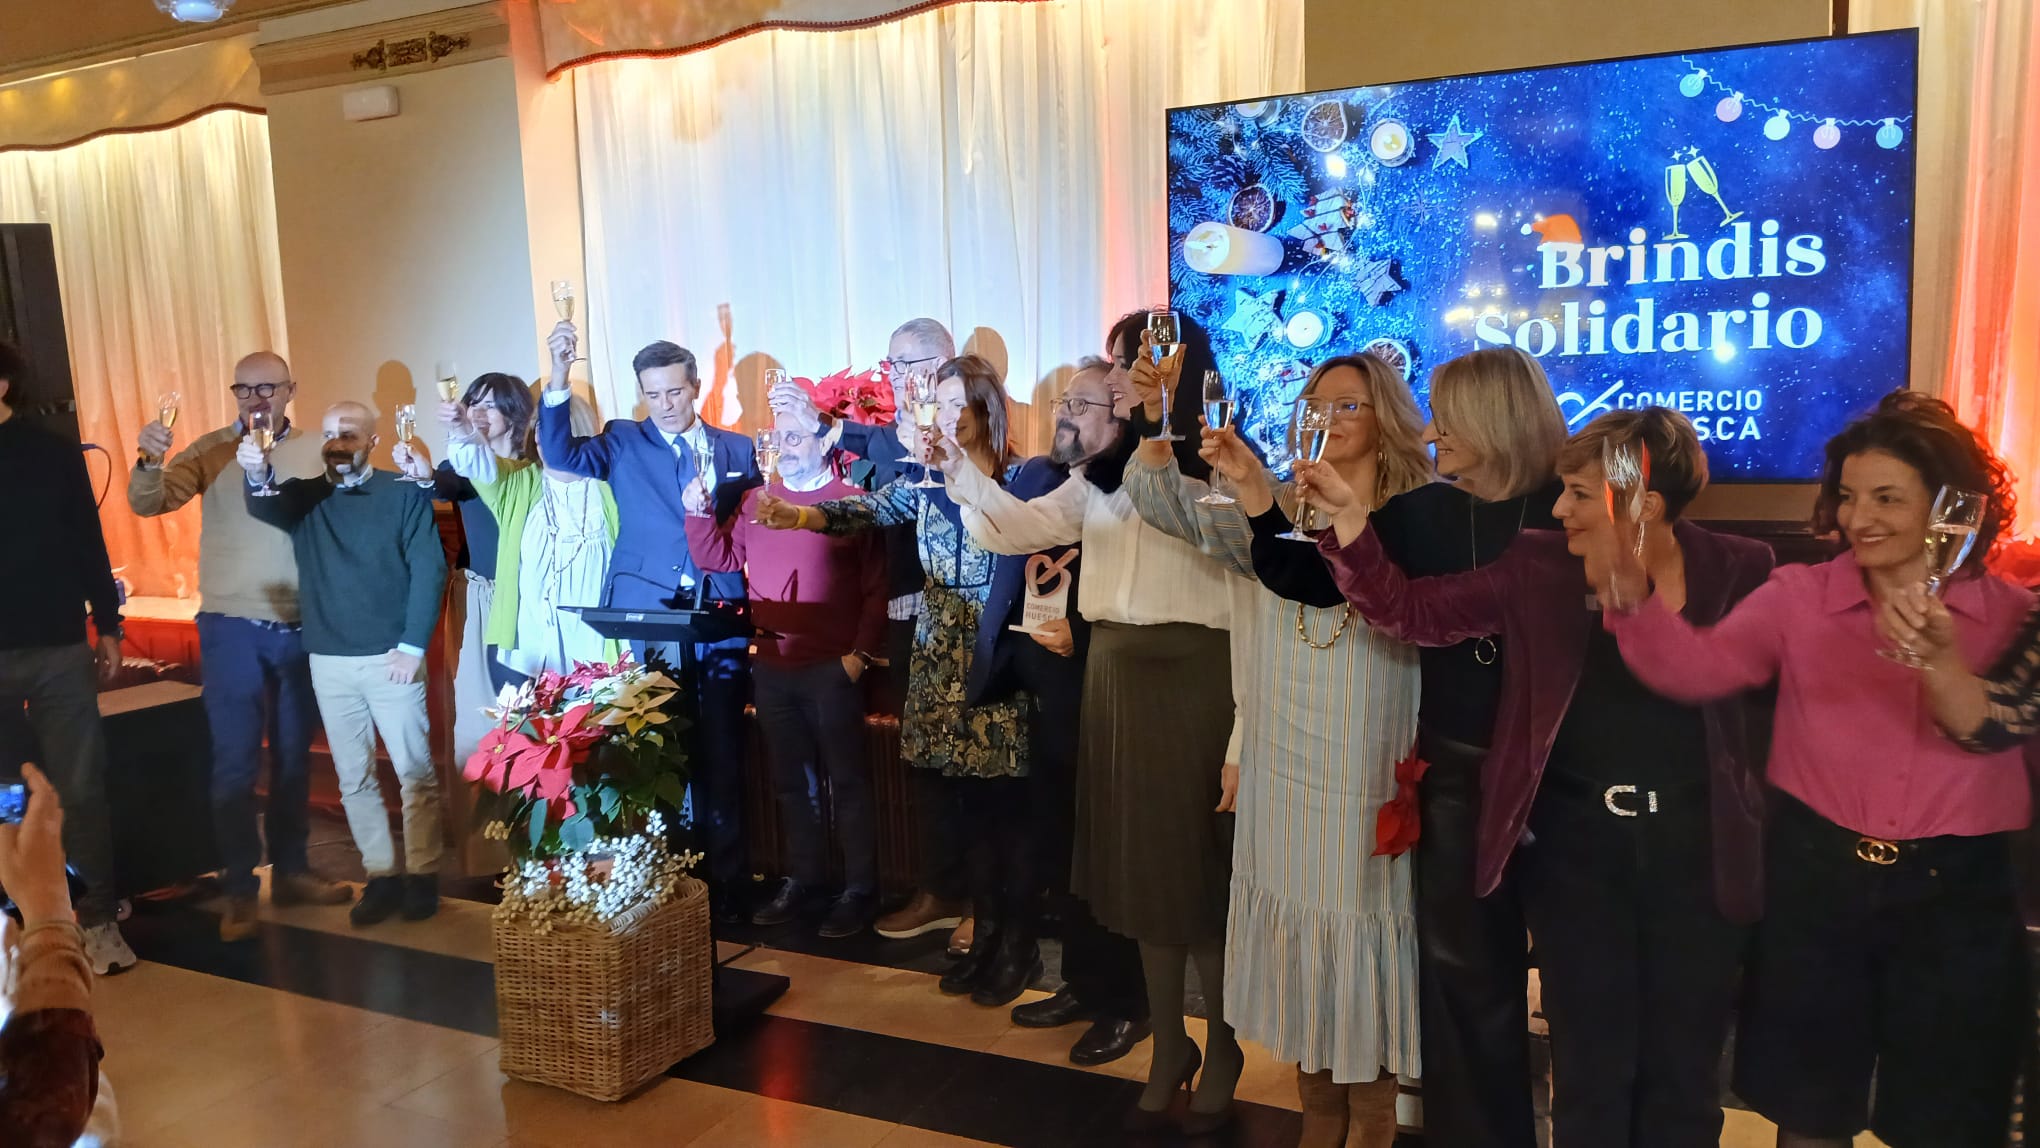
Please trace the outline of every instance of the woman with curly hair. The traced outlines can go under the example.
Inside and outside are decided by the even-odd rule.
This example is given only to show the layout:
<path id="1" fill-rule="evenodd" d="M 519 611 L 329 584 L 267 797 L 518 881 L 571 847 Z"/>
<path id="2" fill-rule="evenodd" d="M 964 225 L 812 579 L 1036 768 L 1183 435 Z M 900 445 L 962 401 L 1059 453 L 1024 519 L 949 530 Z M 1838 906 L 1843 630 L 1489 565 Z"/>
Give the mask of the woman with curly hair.
<path id="1" fill-rule="evenodd" d="M 2005 653 L 2033 605 L 2033 595 L 1986 571 L 1984 559 L 2013 526 L 2015 504 L 2005 466 L 1943 403 L 1901 391 L 1830 440 L 1815 512 L 1816 530 L 1841 533 L 1849 550 L 1823 565 L 1783 567 L 1713 627 L 1695 627 L 1655 599 L 1607 621 L 1636 677 L 1666 695 L 1697 702 L 1776 682 L 1778 692 L 1770 762 L 1764 910 L 1746 977 L 1734 1091 L 1780 1127 L 1780 1148 L 1843 1148 L 1866 1126 L 1893 1148 L 2000 1148 L 2006 1141 L 2026 1000 L 2022 932 L 2013 889 L 2012 836 L 2031 821 L 2031 793 L 2021 756 L 2014 748 L 1973 754 L 1940 734 L 1918 670 L 1880 655 L 1879 610 L 1909 596 L 1926 578 L 1930 509 L 1943 485 L 1985 493 L 1990 501 L 1972 551 L 1946 585 L 1947 632 L 1930 644 L 1936 662 L 1989 667 Z"/>

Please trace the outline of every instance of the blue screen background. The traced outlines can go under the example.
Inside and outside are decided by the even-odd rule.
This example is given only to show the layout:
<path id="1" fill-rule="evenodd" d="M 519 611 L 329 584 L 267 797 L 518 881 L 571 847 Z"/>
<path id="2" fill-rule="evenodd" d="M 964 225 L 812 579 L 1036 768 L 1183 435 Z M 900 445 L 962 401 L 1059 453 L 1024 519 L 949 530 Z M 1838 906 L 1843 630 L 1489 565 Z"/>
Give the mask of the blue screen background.
<path id="1" fill-rule="evenodd" d="M 1507 340 L 1539 317 L 1560 327 L 1566 302 L 1578 305 L 1578 347 L 1587 347 L 1589 306 L 1602 301 L 1608 324 L 1652 299 L 1658 325 L 1676 311 L 1697 315 L 1703 349 L 1566 355 L 1561 341 L 1540 357 L 1572 426 L 1612 407 L 1657 401 L 1686 409 L 1703 431 L 1716 481 L 1797 481 L 1817 475 L 1822 442 L 1885 392 L 1907 385 L 1915 148 L 1916 32 L 1899 32 L 1378 86 L 1169 112 L 1171 303 L 1205 327 L 1221 370 L 1238 391 L 1240 428 L 1279 458 L 1291 407 L 1313 363 L 1368 348 L 1408 354 L 1411 385 L 1424 405 L 1431 367 L 1477 347 L 1481 315 Z M 1631 244 L 1631 228 L 1646 228 L 1647 261 L 1673 225 L 1666 170 L 1699 155 L 1717 172 L 1719 200 L 1750 226 L 1753 268 L 1763 221 L 1778 221 L 1778 275 L 1628 284 L 1627 262 L 1610 262 L 1606 286 L 1544 287 L 1544 242 L 1582 240 L 1587 247 Z M 1206 222 L 1239 223 L 1282 239 L 1280 268 L 1264 275 L 1205 274 L 1186 263 L 1184 237 Z M 1758 291 L 1768 294 L 1771 329 L 1794 307 L 1818 313 L 1821 335 L 1806 347 L 1758 347 L 1746 321 L 1729 325 L 1726 350 L 1712 344 L 1710 312 L 1750 309 Z M 1688 166 L 1678 224 L 1702 254 L 1734 230 Z M 1319 253 L 1289 232 L 1328 204 L 1339 210 L 1338 251 Z M 1788 239 L 1817 235 L 1825 267 L 1811 276 L 1783 273 Z M 1376 126 L 1390 119 L 1407 126 L 1406 161 L 1384 164 L 1369 145 Z M 1328 99 L 1344 106 L 1343 141 L 1331 112 L 1316 112 L 1318 148 L 1304 137 L 1305 118 Z M 1740 115 L 1725 122 L 1719 105 L 1741 92 Z M 1523 337 L 1534 352 L 1551 336 L 1534 325 Z M 1803 342 L 1811 328 L 1801 314 L 1790 334 Z M 1257 201 L 1277 205 L 1272 221 L 1253 212 Z M 1464 165 L 1453 159 L 1452 140 L 1463 141 Z"/>

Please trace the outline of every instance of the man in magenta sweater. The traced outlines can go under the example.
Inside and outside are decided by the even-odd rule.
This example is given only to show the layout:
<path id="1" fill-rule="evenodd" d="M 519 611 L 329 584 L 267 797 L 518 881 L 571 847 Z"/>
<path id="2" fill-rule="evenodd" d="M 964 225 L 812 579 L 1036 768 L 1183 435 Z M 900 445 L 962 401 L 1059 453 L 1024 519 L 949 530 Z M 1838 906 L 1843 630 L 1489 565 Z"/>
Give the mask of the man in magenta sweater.
<path id="1" fill-rule="evenodd" d="M 689 551 L 703 571 L 745 571 L 757 636 L 753 660 L 754 698 L 788 846 L 790 874 L 751 919 L 760 926 L 784 924 L 798 916 L 826 879 L 826 824 L 833 820 L 844 853 L 845 885 L 818 929 L 825 938 L 851 937 L 871 924 L 876 906 L 876 825 L 872 783 L 865 751 L 863 695 L 858 681 L 884 643 L 887 593 L 886 561 L 881 536 L 868 532 L 838 537 L 803 531 L 775 531 L 752 523 L 761 487 L 747 491 L 737 513 L 720 522 L 710 512 L 707 492 L 696 483 L 684 494 Z M 861 491 L 834 476 L 820 438 L 789 423 L 781 423 L 778 498 L 799 506 L 860 495 Z"/>

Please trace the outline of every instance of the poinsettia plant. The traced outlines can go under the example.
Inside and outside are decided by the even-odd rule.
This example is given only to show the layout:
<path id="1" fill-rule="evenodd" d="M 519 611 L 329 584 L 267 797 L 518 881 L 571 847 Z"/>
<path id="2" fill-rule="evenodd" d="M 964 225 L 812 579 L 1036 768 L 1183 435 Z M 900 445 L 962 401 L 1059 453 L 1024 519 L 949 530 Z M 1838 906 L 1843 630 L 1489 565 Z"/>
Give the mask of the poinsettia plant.
<path id="1" fill-rule="evenodd" d="M 802 380 L 809 390 L 818 409 L 831 416 L 870 425 L 881 425 L 895 421 L 896 405 L 894 392 L 883 367 L 862 370 L 846 369 L 811 383 Z"/>
<path id="2" fill-rule="evenodd" d="M 599 840 L 638 836 L 679 810 L 685 795 L 687 761 L 679 733 L 678 689 L 656 661 L 638 665 L 628 653 L 614 663 L 579 663 L 568 673 L 548 671 L 519 686 L 505 687 L 488 713 L 496 722 L 464 765 L 464 775 L 480 787 L 476 811 L 487 836 L 503 839 L 518 862 L 566 857 L 589 849 Z"/>

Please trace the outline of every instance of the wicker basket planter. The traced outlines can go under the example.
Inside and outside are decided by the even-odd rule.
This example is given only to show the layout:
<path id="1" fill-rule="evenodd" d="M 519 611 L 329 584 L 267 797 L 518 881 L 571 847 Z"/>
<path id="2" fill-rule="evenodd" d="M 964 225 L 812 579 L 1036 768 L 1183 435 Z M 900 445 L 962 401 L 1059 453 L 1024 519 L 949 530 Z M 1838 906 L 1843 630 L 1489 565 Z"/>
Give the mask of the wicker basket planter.
<path id="1" fill-rule="evenodd" d="M 714 1038 L 711 1007 L 713 957 L 707 887 L 697 879 L 683 878 L 674 897 L 624 914 L 609 927 L 557 926 L 542 934 L 525 921 L 499 918 L 493 928 L 501 1069 L 507 1076 L 547 1084 L 601 1101 L 620 1099 L 667 1071 L 673 1064 L 710 1044 Z"/>

